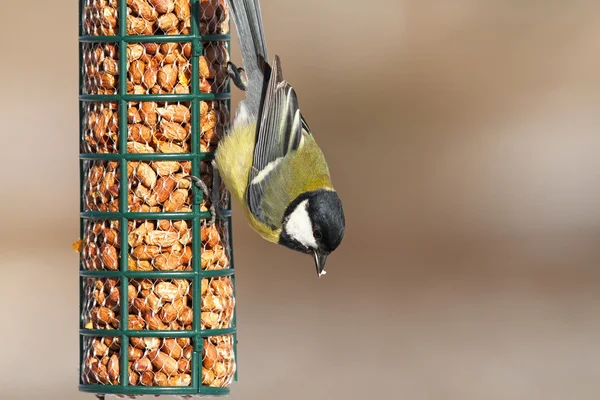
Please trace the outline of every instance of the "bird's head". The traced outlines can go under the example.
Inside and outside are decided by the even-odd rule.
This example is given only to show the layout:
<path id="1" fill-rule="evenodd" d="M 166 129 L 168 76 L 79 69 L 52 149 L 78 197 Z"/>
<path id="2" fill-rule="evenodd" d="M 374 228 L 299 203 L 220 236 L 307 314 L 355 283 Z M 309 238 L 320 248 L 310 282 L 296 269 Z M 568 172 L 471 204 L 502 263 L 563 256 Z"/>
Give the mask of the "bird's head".
<path id="1" fill-rule="evenodd" d="M 316 191 L 301 194 L 287 209 L 283 219 L 283 226 L 279 243 L 293 250 L 313 255 L 318 276 L 324 275 L 327 256 L 337 248 L 343 239 L 345 228 L 345 219 L 341 201 L 336 191 L 321 189 Z"/>

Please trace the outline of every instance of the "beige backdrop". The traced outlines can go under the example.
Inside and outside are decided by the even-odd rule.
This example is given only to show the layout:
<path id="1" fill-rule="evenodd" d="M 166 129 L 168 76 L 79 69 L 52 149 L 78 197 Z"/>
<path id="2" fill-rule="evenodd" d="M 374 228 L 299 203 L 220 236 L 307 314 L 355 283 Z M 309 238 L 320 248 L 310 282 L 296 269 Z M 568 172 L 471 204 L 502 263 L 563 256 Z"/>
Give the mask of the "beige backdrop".
<path id="1" fill-rule="evenodd" d="M 600 395 L 600 245 L 600 26 L 598 1 L 516 0 L 384 0 L 380 1 L 262 0 L 269 51 L 282 57 L 285 74 L 297 89 L 303 111 L 330 162 L 335 184 L 344 201 L 348 227 L 345 242 L 329 261 L 328 276 L 317 281 L 311 259 L 257 239 L 239 216 L 235 221 L 239 325 L 239 381 L 230 399 L 384 399 L 505 400 L 597 399 Z M 0 295 L 3 308 L 1 327 L 0 399 L 91 399 L 77 392 L 78 344 L 78 287 L 77 256 L 70 247 L 78 234 L 78 116 L 77 6 L 75 1 L 3 1 L 0 9 L 2 150 L 1 163 L 2 222 Z M 239 60 L 236 42 L 233 59 Z"/>

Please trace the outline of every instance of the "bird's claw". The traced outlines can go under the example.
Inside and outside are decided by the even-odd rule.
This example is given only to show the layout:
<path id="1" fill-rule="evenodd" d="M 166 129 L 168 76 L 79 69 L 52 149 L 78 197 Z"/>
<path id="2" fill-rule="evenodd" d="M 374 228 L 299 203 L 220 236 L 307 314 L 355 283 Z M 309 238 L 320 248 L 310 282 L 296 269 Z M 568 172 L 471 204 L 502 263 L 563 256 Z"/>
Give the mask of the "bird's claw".
<path id="1" fill-rule="evenodd" d="M 211 193 L 203 180 L 195 176 L 189 175 L 185 178 L 189 178 L 196 187 L 200 189 L 203 193 L 205 198 L 211 198 L 211 204 L 209 208 L 211 215 L 211 224 L 215 224 L 217 218 L 224 220 L 227 218 L 222 214 L 220 209 L 215 206 L 218 202 L 218 195 L 219 191 L 214 188 L 215 184 L 214 183 L 215 179 L 213 177 L 213 189 Z"/>
<path id="2" fill-rule="evenodd" d="M 238 68 L 236 65 L 229 61 L 227 64 L 227 68 L 228 74 L 232 81 L 235 85 L 237 87 L 242 91 L 246 91 L 247 87 L 246 83 L 242 77 L 242 72 L 246 73 L 244 69 L 240 67 Z"/>

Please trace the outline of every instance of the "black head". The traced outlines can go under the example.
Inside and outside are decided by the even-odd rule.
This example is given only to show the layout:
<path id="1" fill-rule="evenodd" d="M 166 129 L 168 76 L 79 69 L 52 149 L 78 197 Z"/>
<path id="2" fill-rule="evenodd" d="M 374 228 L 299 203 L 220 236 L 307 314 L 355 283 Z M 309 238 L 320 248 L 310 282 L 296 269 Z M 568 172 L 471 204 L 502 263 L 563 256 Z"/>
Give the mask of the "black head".
<path id="1" fill-rule="evenodd" d="M 345 228 L 345 219 L 341 200 L 335 191 L 321 189 L 316 191 L 302 194 L 287 208 L 283 221 L 283 228 L 280 238 L 280 244 L 294 250 L 314 255 L 318 276 L 324 275 L 324 269 L 327 256 L 339 246 L 344 236 Z"/>

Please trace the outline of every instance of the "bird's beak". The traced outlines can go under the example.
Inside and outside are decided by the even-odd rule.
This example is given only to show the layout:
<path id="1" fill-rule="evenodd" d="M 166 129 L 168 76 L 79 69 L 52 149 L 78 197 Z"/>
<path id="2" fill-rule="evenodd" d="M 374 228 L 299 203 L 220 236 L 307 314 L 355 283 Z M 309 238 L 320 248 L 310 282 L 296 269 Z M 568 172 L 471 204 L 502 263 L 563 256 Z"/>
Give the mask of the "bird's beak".
<path id="1" fill-rule="evenodd" d="M 327 256 L 327 254 L 318 250 L 314 250 L 313 253 L 315 261 L 317 273 L 319 278 L 320 277 L 326 274 L 326 271 L 324 270 L 326 262 Z"/>

